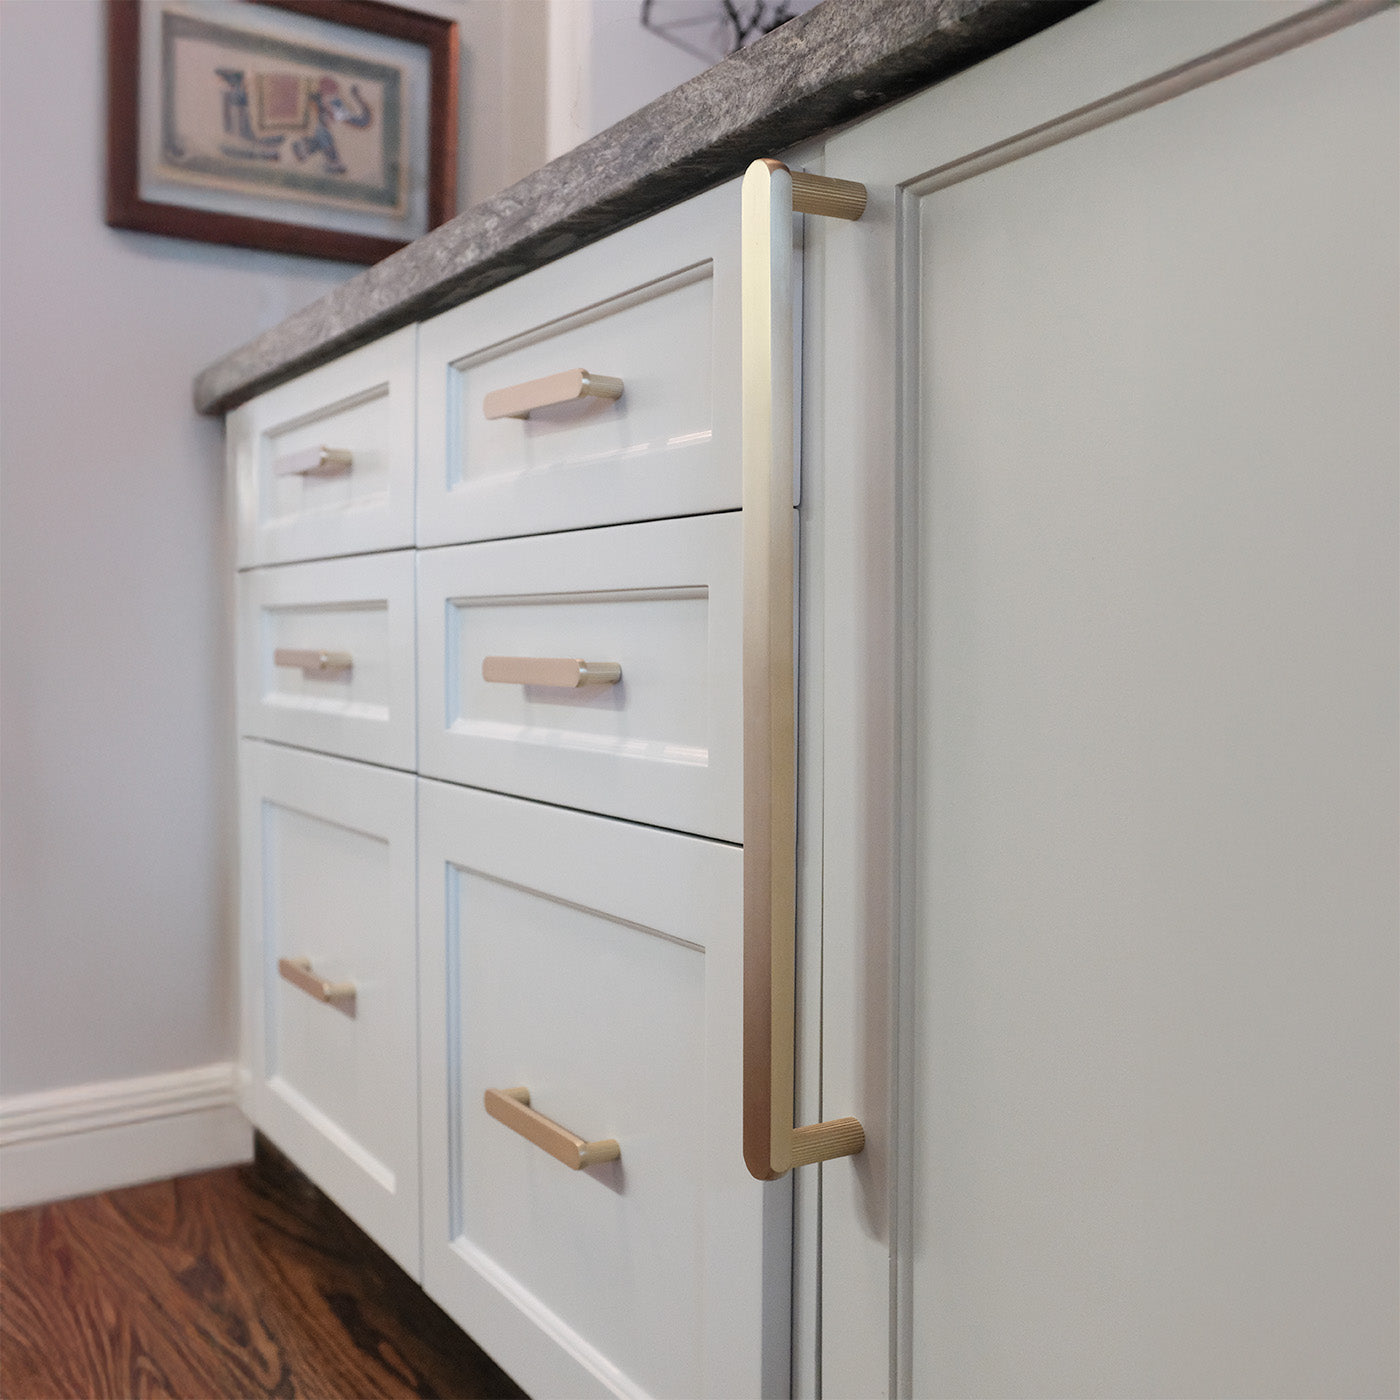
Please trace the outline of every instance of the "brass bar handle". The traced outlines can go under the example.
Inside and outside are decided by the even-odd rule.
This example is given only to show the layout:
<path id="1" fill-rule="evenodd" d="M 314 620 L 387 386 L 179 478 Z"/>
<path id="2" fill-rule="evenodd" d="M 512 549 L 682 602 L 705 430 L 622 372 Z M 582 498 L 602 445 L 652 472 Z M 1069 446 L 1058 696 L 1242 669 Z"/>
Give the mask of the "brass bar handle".
<path id="1" fill-rule="evenodd" d="M 531 1108 L 529 1088 L 515 1087 L 503 1090 L 487 1089 L 484 1095 L 484 1106 L 489 1115 L 521 1135 L 573 1170 L 620 1159 L 620 1145 L 613 1139 L 587 1141 Z"/>
<path id="2" fill-rule="evenodd" d="M 803 1127 L 794 1126 L 797 839 L 796 745 L 794 433 L 793 249 L 792 214 L 797 211 L 857 220 L 865 209 L 866 189 L 858 183 L 792 172 L 775 159 L 752 162 L 743 178 L 741 274 L 744 795 L 744 934 L 743 1145 L 746 1165 L 755 1178 L 772 1181 L 795 1166 L 862 1152 L 865 1132 L 857 1119 L 845 1118 Z"/>
<path id="3" fill-rule="evenodd" d="M 329 673 L 350 670 L 354 666 L 351 653 L 310 649 L 276 648 L 273 657 L 275 666 L 300 669 L 306 672 Z"/>
<path id="4" fill-rule="evenodd" d="M 495 656 L 483 658 L 482 677 L 486 682 L 569 688 L 591 685 L 612 685 L 621 680 L 623 670 L 618 662 L 592 662 L 580 659 Z"/>
<path id="5" fill-rule="evenodd" d="M 328 476 L 349 470 L 353 464 L 353 454 L 350 450 L 317 446 L 275 458 L 273 465 L 274 475 L 281 476 L 295 475 Z"/>
<path id="6" fill-rule="evenodd" d="M 616 400 L 621 397 L 624 387 L 623 380 L 614 377 L 594 374 L 582 369 L 574 369 L 489 392 L 482 401 L 485 419 L 492 420 L 508 417 L 526 419 L 531 411 L 555 406 L 588 397 Z"/>
<path id="7" fill-rule="evenodd" d="M 354 1017 L 356 1008 L 356 985 L 352 982 L 332 982 L 318 977 L 313 973 L 311 960 L 305 957 L 289 958 L 279 958 L 278 970 L 281 977 L 319 1001 L 330 1004 Z"/>

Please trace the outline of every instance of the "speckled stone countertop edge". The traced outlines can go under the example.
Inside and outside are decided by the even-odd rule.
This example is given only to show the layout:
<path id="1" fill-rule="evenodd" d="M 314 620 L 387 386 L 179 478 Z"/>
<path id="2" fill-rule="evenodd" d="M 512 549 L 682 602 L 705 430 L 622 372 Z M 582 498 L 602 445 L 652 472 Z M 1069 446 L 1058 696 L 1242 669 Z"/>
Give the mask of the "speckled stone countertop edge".
<path id="1" fill-rule="evenodd" d="M 425 319 L 737 175 L 756 157 L 788 149 L 911 94 L 1014 44 L 1084 7 L 1093 0 L 828 0 L 494 196 L 379 262 L 200 372 L 194 383 L 194 406 L 201 414 L 220 414 L 293 377 L 403 326 Z"/>

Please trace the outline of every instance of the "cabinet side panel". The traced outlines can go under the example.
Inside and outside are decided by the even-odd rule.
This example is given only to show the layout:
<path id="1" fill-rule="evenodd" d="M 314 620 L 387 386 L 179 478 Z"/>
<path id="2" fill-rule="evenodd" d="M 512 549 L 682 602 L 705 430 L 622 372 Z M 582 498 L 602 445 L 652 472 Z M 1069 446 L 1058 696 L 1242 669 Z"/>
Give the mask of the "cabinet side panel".
<path id="1" fill-rule="evenodd" d="M 919 231 L 920 523 L 912 1381 L 918 1395 L 1388 1394 L 1397 1373 L 1396 902 L 1397 333 L 1394 13 L 927 197 Z"/>

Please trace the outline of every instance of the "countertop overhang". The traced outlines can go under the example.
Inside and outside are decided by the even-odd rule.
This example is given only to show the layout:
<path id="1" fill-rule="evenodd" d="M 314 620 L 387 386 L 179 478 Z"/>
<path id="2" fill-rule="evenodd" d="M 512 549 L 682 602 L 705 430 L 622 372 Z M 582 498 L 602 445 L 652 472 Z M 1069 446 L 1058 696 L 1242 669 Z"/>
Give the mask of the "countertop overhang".
<path id="1" fill-rule="evenodd" d="M 752 159 L 792 147 L 919 90 L 1019 41 L 1086 6 L 1093 0 L 827 0 L 509 187 L 359 274 L 198 374 L 193 390 L 196 410 L 219 415 L 278 384 L 405 325 L 434 315 L 741 173 Z"/>

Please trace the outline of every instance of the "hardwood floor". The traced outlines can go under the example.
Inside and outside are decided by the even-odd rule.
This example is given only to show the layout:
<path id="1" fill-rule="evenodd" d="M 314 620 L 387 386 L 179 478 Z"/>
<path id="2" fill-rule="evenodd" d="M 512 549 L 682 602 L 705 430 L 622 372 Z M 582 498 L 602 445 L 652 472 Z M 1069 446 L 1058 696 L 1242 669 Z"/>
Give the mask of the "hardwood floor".
<path id="1" fill-rule="evenodd" d="M 464 1400 L 516 1400 L 524 1394 L 423 1294 L 406 1274 L 261 1138 L 255 1163 L 0 1215 L 0 1395 L 6 1400 L 123 1400 L 127 1397 L 179 1397 L 184 1400 L 314 1397 L 324 1400 L 369 1400 L 373 1397 L 460 1397 Z"/>

